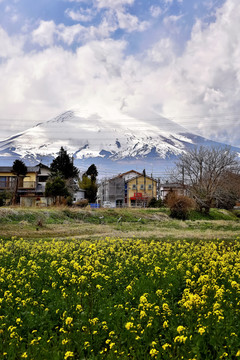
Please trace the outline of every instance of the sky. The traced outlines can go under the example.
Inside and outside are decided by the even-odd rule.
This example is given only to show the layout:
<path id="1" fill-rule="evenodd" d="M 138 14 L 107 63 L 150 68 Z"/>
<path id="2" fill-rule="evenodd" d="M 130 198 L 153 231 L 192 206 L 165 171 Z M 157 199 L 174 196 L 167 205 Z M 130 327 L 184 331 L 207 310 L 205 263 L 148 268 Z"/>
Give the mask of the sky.
<path id="1" fill-rule="evenodd" d="M 212 139 L 240 147 L 240 100 L 240 0 L 33 0 L 0 0 L 0 140 L 31 127 L 37 123 L 46 121 L 70 109 L 83 107 L 94 110 L 103 107 L 115 107 L 124 111 L 133 111 L 143 118 L 145 109 L 151 109 L 183 126 L 188 130 Z M 119 120 L 112 117 L 113 124 Z"/>

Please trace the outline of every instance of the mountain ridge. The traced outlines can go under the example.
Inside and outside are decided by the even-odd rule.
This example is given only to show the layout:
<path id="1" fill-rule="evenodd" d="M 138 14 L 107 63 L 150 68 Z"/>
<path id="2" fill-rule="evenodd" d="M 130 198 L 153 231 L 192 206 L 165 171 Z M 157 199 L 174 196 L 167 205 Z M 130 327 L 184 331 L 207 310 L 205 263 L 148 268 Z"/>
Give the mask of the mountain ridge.
<path id="1" fill-rule="evenodd" d="M 101 109 L 90 110 L 80 109 L 71 109 L 54 118 L 38 124 L 22 132 L 8 138 L 0 142 L 0 152 L 1 162 L 11 161 L 15 159 L 20 158 L 31 164 L 45 160 L 49 163 L 57 154 L 62 145 L 74 158 L 76 163 L 89 163 L 97 162 L 101 167 L 121 169 L 125 163 L 135 161 L 137 165 L 146 167 L 150 164 L 153 168 L 159 161 L 169 163 L 184 152 L 196 145 L 215 146 L 225 146 L 225 144 L 218 143 L 192 133 L 170 120 L 152 111 L 139 115 L 122 112 L 121 110 Z M 240 148 L 232 148 L 239 153 Z"/>

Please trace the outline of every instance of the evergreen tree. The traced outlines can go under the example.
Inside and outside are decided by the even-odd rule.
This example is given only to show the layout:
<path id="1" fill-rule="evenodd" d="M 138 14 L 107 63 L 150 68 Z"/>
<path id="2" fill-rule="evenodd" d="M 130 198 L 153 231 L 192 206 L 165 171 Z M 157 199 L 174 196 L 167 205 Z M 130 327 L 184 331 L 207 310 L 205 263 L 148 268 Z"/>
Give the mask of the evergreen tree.
<path id="1" fill-rule="evenodd" d="M 23 180 L 27 173 L 27 167 L 23 161 L 18 159 L 14 161 L 11 172 L 15 175 L 16 175 L 15 192 L 14 190 L 13 200 L 13 204 L 16 204 L 17 202 L 17 196 L 19 185 L 20 180 Z"/>
<path id="2" fill-rule="evenodd" d="M 91 180 L 94 182 L 96 182 L 96 179 L 98 175 L 98 172 L 96 167 L 95 164 L 91 164 L 93 165 L 90 165 L 85 174 L 83 175 L 90 176 Z"/>
<path id="3" fill-rule="evenodd" d="M 69 192 L 66 185 L 66 181 L 59 176 L 58 176 L 51 178 L 47 181 L 45 189 L 45 195 L 47 196 L 51 196 L 54 198 L 54 202 L 56 202 L 56 199 L 60 197 L 67 197 L 69 194 Z"/>
<path id="4" fill-rule="evenodd" d="M 77 178 L 79 172 L 77 168 L 73 165 L 73 162 L 69 155 L 68 155 L 66 150 L 62 147 L 61 148 L 58 155 L 52 162 L 50 166 L 52 176 L 59 176 L 65 179 Z"/>

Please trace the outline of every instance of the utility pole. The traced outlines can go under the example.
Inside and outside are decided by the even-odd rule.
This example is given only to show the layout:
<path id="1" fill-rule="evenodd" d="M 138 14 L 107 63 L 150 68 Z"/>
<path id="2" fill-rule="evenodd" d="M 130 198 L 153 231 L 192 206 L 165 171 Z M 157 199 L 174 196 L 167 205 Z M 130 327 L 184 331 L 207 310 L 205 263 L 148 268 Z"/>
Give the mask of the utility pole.
<path id="1" fill-rule="evenodd" d="M 151 172 L 152 184 L 152 199 L 153 197 L 153 177 Z"/>
<path id="2" fill-rule="evenodd" d="M 185 173 L 184 166 L 182 166 L 182 185 L 184 185 L 185 179 Z"/>
<path id="3" fill-rule="evenodd" d="M 160 198 L 160 178 L 158 178 L 157 185 L 157 200 L 161 199 Z"/>
<path id="4" fill-rule="evenodd" d="M 145 208 L 146 204 L 145 202 L 146 200 L 146 172 L 144 168 L 143 172 L 144 180 L 144 198 L 143 203 Z"/>

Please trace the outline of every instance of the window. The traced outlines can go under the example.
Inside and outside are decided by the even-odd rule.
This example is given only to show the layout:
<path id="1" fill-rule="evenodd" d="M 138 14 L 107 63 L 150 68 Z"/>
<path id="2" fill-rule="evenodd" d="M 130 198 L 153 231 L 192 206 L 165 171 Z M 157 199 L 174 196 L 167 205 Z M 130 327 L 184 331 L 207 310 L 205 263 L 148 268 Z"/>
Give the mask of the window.
<path id="1" fill-rule="evenodd" d="M 136 184 L 133 184 L 132 187 L 132 189 L 136 189 Z"/>
<path id="2" fill-rule="evenodd" d="M 48 180 L 49 176 L 47 175 L 43 175 L 45 176 L 39 176 L 38 178 L 38 182 L 46 182 Z"/>
<path id="3" fill-rule="evenodd" d="M 140 189 L 143 190 L 144 190 L 144 186 L 145 185 L 141 184 Z"/>
<path id="4" fill-rule="evenodd" d="M 7 184 L 7 177 L 5 176 L 0 176 L 0 187 L 5 188 Z"/>
<path id="5" fill-rule="evenodd" d="M 149 190 L 152 189 L 152 184 L 149 184 L 148 187 Z"/>

